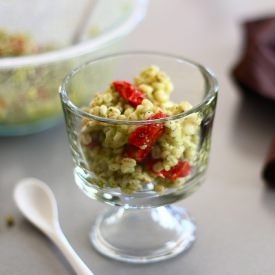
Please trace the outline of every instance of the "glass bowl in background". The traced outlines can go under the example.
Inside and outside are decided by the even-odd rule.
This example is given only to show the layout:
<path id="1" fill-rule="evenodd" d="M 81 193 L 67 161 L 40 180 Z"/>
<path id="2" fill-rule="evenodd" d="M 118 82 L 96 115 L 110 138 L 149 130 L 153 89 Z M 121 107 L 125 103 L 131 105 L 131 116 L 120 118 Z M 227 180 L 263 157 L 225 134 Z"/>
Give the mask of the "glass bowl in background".
<path id="1" fill-rule="evenodd" d="M 202 66 L 182 58 L 164 54 L 142 53 L 136 53 L 116 54 L 88 62 L 74 70 L 66 77 L 60 89 L 60 94 L 64 112 L 71 151 L 75 165 L 74 174 L 76 183 L 85 194 L 91 198 L 101 201 L 113 206 L 111 210 L 99 216 L 90 234 L 91 240 L 96 249 L 103 254 L 115 259 L 128 262 L 143 263 L 163 260 L 174 256 L 188 248 L 195 239 L 196 226 L 185 209 L 169 205 L 188 196 L 195 191 L 204 180 L 206 172 L 211 140 L 211 133 L 215 111 L 218 88 L 217 82 L 213 74 L 207 69 Z M 114 174 L 113 166 L 115 157 L 124 150 L 114 136 L 112 144 L 86 147 L 82 142 L 84 121 L 91 125 L 91 136 L 94 129 L 106 138 L 108 131 L 131 131 L 141 126 L 164 125 L 166 131 L 172 131 L 167 125 L 183 125 L 196 117 L 196 130 L 184 137 L 185 144 L 192 143 L 192 158 L 187 149 L 181 153 L 180 160 L 184 162 L 187 158 L 191 168 L 191 173 L 181 177 L 175 181 L 155 176 L 148 181 L 145 176 L 148 162 L 140 163 L 138 169 L 127 174 Z M 171 95 L 171 100 L 176 103 L 187 100 L 194 106 L 188 111 L 161 119 L 137 121 L 123 120 L 114 120 L 93 115 L 84 111 L 82 107 L 88 105 L 90 100 L 99 92 L 104 90 L 115 80 L 122 80 L 131 81 L 141 70 L 153 64 L 169 75 L 175 88 Z M 139 179 L 139 188 L 136 190 L 136 179 Z M 108 158 L 101 157 L 108 150 Z M 116 177 L 117 185 L 113 182 Z"/>
<path id="2" fill-rule="evenodd" d="M 130 32 L 144 17 L 147 5 L 147 0 L 118 0 L 112 3 L 107 0 L 93 0 L 96 4 L 81 36 L 78 41 L 72 41 L 81 18 L 90 14 L 85 11 L 86 5 L 92 0 L 81 0 L 77 2 L 70 0 L 61 0 L 53 2 L 44 0 L 30 1 L 22 5 L 21 1 L 5 1 L 0 3 L 0 29 L 12 33 L 21 33 L 30 35 L 36 44 L 49 46 L 47 51 L 39 54 L 14 57 L 0 57 L 0 136 L 22 135 L 37 132 L 54 126 L 61 119 L 61 106 L 58 96 L 58 87 L 67 71 L 86 60 L 116 51 L 120 44 L 121 38 Z"/>

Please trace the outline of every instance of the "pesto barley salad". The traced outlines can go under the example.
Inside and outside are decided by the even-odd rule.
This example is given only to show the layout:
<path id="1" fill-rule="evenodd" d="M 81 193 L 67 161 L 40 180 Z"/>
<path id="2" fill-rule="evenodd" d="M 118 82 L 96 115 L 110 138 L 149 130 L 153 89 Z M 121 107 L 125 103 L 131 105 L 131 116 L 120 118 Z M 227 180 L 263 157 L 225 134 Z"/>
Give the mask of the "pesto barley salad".
<path id="1" fill-rule="evenodd" d="M 57 94 L 57 89 L 61 76 L 57 78 L 62 72 L 59 66 L 44 67 L 28 66 L 25 66 L 13 69 L 8 69 L 0 71 L 0 126 L 18 126 L 58 116 L 60 109 L 60 105 Z M 39 45 L 30 35 L 23 33 L 13 33 L 0 28 L 0 62 L 2 58 L 17 57 L 38 54 L 52 50 L 56 47 L 52 45 Z"/>
<path id="2" fill-rule="evenodd" d="M 192 168 L 195 165 L 198 145 L 200 141 L 200 128 L 201 118 L 197 112 L 182 119 L 173 120 L 163 123 L 139 125 L 113 124 L 108 124 L 86 118 L 82 119 L 80 138 L 81 147 L 86 161 L 87 169 L 95 175 L 91 181 L 101 188 L 119 188 L 125 193 L 130 194 L 143 189 L 146 184 L 152 183 L 156 192 L 164 192 L 166 188 L 172 188 L 184 184 L 191 174 Z M 169 77 L 156 66 L 150 66 L 141 72 L 134 80 L 133 84 L 122 80 L 112 82 L 105 92 L 97 94 L 88 107 L 84 107 L 84 111 L 94 115 L 106 118 L 120 120 L 152 120 L 167 117 L 191 110 L 192 106 L 187 100 L 176 104 L 170 101 L 170 95 L 173 90 L 173 85 Z"/>

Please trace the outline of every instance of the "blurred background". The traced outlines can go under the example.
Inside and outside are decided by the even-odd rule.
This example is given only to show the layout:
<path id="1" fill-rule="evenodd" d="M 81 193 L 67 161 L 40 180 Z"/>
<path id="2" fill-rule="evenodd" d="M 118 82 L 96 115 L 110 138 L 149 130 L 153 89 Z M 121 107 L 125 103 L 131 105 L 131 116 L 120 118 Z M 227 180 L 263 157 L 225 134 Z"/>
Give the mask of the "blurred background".
<path id="1" fill-rule="evenodd" d="M 176 275 L 185 274 L 243 274 L 275 274 L 273 254 L 275 245 L 275 192 L 265 187 L 261 175 L 267 153 L 275 131 L 275 104 L 242 95 L 242 91 L 232 78 L 232 70 L 241 57 L 245 39 L 242 22 L 275 15 L 275 0 L 221 0 L 159 0 L 143 1 L 104 1 L 90 28 L 78 37 L 78 26 L 91 24 L 82 20 L 80 5 L 83 1 L 72 1 L 66 5 L 66 12 L 53 1 L 42 1 L 55 11 L 55 22 L 45 17 L 43 6 L 15 1 L 0 0 L 0 19 L 0 25 L 8 26 L 12 32 L 17 26 L 36 29 L 35 39 L 41 40 L 48 48 L 39 55 L 36 45 L 28 56 L 0 58 L 0 155 L 0 274 L 71 274 L 71 270 L 63 258 L 38 231 L 25 221 L 16 209 L 12 199 L 12 191 L 16 182 L 23 177 L 34 176 L 43 180 L 51 186 L 57 197 L 62 225 L 67 236 L 80 255 L 96 274 L 172 274 Z M 87 234 L 95 217 L 104 206 L 85 197 L 76 187 L 73 179 L 71 158 L 57 94 L 57 87 L 68 70 L 85 60 L 112 52 L 145 50 L 170 53 L 188 58 L 209 67 L 216 73 L 220 86 L 220 91 L 213 136 L 212 149 L 208 174 L 206 182 L 197 194 L 179 203 L 186 206 L 196 218 L 198 226 L 198 239 L 190 251 L 171 260 L 155 264 L 137 266 L 111 261 L 97 254 L 90 245 Z M 13 3 L 20 14 L 23 10 L 28 21 L 31 13 L 36 13 L 34 21 L 23 26 L 21 17 L 16 13 L 6 13 Z M 13 227 L 6 227 L 4 218 L 10 215 L 14 217 L 15 223 Z M 63 36 L 56 35 L 56 25 Z M 54 48 L 56 44 L 62 45 L 61 49 Z M 41 23 L 41 28 L 36 27 L 36 22 Z"/>

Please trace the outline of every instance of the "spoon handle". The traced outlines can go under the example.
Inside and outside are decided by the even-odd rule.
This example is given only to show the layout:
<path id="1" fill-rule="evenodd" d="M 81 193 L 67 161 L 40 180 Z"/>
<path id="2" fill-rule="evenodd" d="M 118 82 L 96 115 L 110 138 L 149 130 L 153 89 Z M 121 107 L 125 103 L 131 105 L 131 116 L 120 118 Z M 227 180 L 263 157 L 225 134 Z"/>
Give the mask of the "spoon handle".
<path id="1" fill-rule="evenodd" d="M 61 229 L 57 229 L 55 233 L 50 236 L 52 240 L 63 253 L 65 257 L 71 265 L 77 275 L 94 275 L 92 272 L 80 258 L 77 254 L 73 249 L 63 233 Z"/>

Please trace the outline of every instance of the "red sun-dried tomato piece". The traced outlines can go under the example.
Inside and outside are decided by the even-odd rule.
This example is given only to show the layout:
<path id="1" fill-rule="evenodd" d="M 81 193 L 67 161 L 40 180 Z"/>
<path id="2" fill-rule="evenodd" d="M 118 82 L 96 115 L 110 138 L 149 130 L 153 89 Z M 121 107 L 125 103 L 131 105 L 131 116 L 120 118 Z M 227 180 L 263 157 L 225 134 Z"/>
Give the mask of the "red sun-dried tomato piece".
<path id="1" fill-rule="evenodd" d="M 168 115 L 163 112 L 159 111 L 159 112 L 148 117 L 147 120 L 151 120 L 164 118 L 167 117 L 167 116 Z"/>
<path id="2" fill-rule="evenodd" d="M 100 140 L 98 136 L 97 135 L 93 135 L 92 137 L 92 141 L 88 144 L 85 146 L 89 148 L 94 148 L 100 146 L 101 144 L 100 145 Z"/>
<path id="3" fill-rule="evenodd" d="M 169 180 L 174 181 L 178 179 L 179 178 L 188 176 L 191 172 L 191 165 L 186 161 L 180 161 L 173 167 L 169 170 L 168 171 L 164 170 L 158 171 L 160 172 L 156 172 L 153 170 L 153 166 L 157 163 L 163 161 L 160 159 L 152 159 L 147 162 L 147 169 L 151 172 L 155 174 L 156 176 Z"/>
<path id="4" fill-rule="evenodd" d="M 132 158 L 139 162 L 144 160 L 148 155 L 151 151 L 153 149 L 149 146 L 148 145 L 145 149 L 141 149 L 137 147 L 129 145 L 129 146 L 126 147 L 126 151 L 125 152 L 127 157 Z"/>
<path id="5" fill-rule="evenodd" d="M 128 139 L 128 143 L 137 147 L 144 146 L 142 145 L 147 145 L 149 146 L 155 143 L 158 138 L 162 136 L 165 130 L 165 128 L 163 124 L 152 124 L 141 126 L 135 129 L 130 135 Z M 166 117 L 166 114 L 162 112 L 159 112 L 149 117 L 148 120 L 157 119 Z"/>
<path id="6" fill-rule="evenodd" d="M 3 99 L 0 98 L 0 108 L 5 108 L 7 104 L 6 103 Z"/>
<path id="7" fill-rule="evenodd" d="M 169 170 L 168 171 L 164 171 L 166 170 L 161 171 L 165 178 L 170 180 L 173 181 L 177 180 L 178 178 L 185 177 L 189 175 L 191 171 L 191 165 L 186 161 L 179 161 L 178 164 L 177 164 Z"/>
<path id="8" fill-rule="evenodd" d="M 121 97 L 128 101 L 133 107 L 136 107 L 142 103 L 143 99 L 145 99 L 145 95 L 144 94 L 139 88 L 132 84 L 126 81 L 114 81 L 112 84 L 115 90 L 119 93 Z"/>
<path id="9" fill-rule="evenodd" d="M 162 171 L 158 172 L 154 171 L 153 167 L 154 167 L 155 164 L 162 161 L 162 159 L 149 159 L 146 163 L 146 167 L 148 171 L 152 172 L 153 174 L 159 177 L 160 177 L 164 178 L 163 174 L 160 172 Z"/>
<path id="10" fill-rule="evenodd" d="M 88 144 L 86 146 L 90 148 L 94 148 L 100 146 L 100 143 L 97 141 L 93 141 Z"/>

